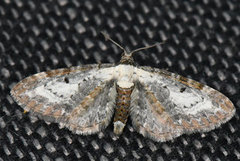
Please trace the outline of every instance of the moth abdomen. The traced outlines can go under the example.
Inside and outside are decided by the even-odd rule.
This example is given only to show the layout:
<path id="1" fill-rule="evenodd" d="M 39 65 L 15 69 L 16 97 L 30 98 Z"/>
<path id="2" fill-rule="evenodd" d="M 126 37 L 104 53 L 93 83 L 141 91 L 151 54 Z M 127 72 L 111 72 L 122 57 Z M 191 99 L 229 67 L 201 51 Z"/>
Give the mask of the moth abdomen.
<path id="1" fill-rule="evenodd" d="M 122 88 L 117 85 L 117 91 L 116 104 L 114 120 L 114 133 L 119 135 L 120 134 L 121 134 L 124 128 L 128 118 L 130 109 L 131 96 L 132 90 L 133 92 L 133 87 L 131 88 Z"/>

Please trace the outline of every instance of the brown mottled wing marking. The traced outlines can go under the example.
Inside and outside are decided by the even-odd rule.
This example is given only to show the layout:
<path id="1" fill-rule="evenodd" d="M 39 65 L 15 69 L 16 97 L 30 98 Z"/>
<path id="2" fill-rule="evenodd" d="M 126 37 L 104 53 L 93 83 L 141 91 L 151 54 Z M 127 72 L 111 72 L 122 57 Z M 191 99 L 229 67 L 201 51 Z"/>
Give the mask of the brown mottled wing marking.
<path id="1" fill-rule="evenodd" d="M 235 108 L 231 101 L 224 95 L 218 91 L 208 86 L 194 80 L 186 78 L 182 76 L 173 73 L 172 72 L 170 77 L 167 77 L 172 80 L 175 80 L 185 85 L 186 85 L 186 87 L 192 88 L 196 90 L 198 90 L 203 94 L 207 96 L 209 100 L 212 100 L 213 105 L 211 109 L 217 109 L 214 114 L 205 116 L 208 117 L 209 117 L 208 120 L 210 122 L 207 122 L 207 119 L 202 116 L 199 121 L 195 120 L 192 120 L 193 124 L 196 125 L 203 120 L 204 123 L 202 127 L 201 124 L 198 129 L 199 129 L 199 131 L 204 130 L 203 128 L 209 128 L 211 129 L 206 129 L 207 132 L 213 128 L 217 127 L 221 124 L 226 122 L 227 121 L 233 116 L 235 112 Z M 161 70 L 160 74 L 161 73 L 165 73 L 168 71 Z"/>
<path id="2" fill-rule="evenodd" d="M 115 100 L 110 97 L 113 97 L 107 94 L 111 90 L 114 97 L 114 80 L 108 79 L 110 80 L 101 79 L 101 77 L 97 77 L 97 73 L 106 73 L 105 71 L 114 65 L 108 64 L 102 64 L 100 69 L 95 65 L 88 65 L 80 67 L 75 67 L 53 70 L 46 72 L 39 73 L 24 79 L 13 87 L 11 94 L 16 101 L 25 111 L 29 111 L 35 115 L 47 121 L 60 123 L 60 124 L 80 133 L 93 133 L 100 130 L 108 124 L 113 112 L 113 104 Z M 86 118 L 85 124 L 76 121 L 76 117 Z M 102 100 L 105 96 L 107 101 L 103 101 L 97 105 L 96 100 Z M 96 126 L 96 129 L 84 129 L 85 126 L 90 127 Z M 109 72 L 103 76 L 111 78 L 110 72 Z M 85 117 L 92 117 L 92 120 L 88 118 Z M 100 104 L 103 107 L 99 107 Z M 91 114 L 95 111 L 95 114 Z M 108 114 L 110 116 L 104 116 Z"/>
<path id="3" fill-rule="evenodd" d="M 116 92 L 115 84 L 114 83 L 114 79 L 110 81 L 102 84 L 91 91 L 89 95 L 84 98 L 80 104 L 76 107 L 75 108 L 67 118 L 65 122 L 62 125 L 68 128 L 72 131 L 78 134 L 90 134 L 98 132 L 102 129 L 106 127 L 109 123 L 113 115 L 114 111 Z"/>
<path id="4" fill-rule="evenodd" d="M 150 88 L 139 82 L 135 82 L 135 89 L 133 90 L 130 115 L 131 117 L 132 123 L 136 130 L 144 136 L 151 138 L 156 141 L 166 141 L 176 137 L 180 135 L 180 132 L 184 131 L 183 130 L 183 128 L 174 123 L 174 121 L 171 117 L 168 112 L 165 108 L 165 104 L 162 103 L 165 98 L 164 95 L 165 93 L 163 89 L 159 89 L 163 91 L 163 96 L 160 98 L 155 94 L 154 93 Z"/>
<path id="5" fill-rule="evenodd" d="M 193 80 L 159 69 L 146 67 L 142 67 L 140 68 L 146 72 L 137 72 L 139 76 L 139 82 L 136 82 L 136 87 L 132 95 L 131 111 L 130 115 L 134 126 L 139 132 L 145 136 L 148 136 L 156 141 L 165 141 L 181 135 L 185 133 L 202 132 L 208 131 L 220 126 L 223 123 L 231 119 L 235 112 L 235 108 L 229 99 L 221 93 L 207 86 Z"/>

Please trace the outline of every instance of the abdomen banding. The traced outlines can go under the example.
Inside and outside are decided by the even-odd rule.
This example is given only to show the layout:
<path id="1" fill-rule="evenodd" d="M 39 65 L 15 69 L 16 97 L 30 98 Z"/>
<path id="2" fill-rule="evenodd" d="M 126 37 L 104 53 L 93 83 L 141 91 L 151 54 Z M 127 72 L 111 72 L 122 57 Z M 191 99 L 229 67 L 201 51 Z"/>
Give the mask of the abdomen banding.
<path id="1" fill-rule="evenodd" d="M 129 88 L 123 88 L 116 85 L 117 91 L 116 104 L 114 120 L 114 133 L 117 134 L 121 134 L 126 123 L 129 115 L 131 99 L 131 96 L 134 86 Z"/>

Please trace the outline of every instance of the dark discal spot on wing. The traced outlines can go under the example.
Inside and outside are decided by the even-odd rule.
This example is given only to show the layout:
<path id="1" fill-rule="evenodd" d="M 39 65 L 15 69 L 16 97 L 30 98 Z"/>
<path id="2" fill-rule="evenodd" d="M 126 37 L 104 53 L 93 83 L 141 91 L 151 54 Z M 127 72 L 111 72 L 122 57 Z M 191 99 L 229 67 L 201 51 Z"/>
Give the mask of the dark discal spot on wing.
<path id="1" fill-rule="evenodd" d="M 68 77 L 65 77 L 64 80 L 66 83 L 69 83 L 69 81 Z"/>
<path id="2" fill-rule="evenodd" d="M 142 114 L 149 112 L 143 108 L 137 108 L 140 112 L 133 113 L 134 125 L 141 129 L 138 131 L 145 136 L 149 136 L 157 141 L 165 141 L 181 135 L 185 133 L 202 132 L 206 132 L 214 129 L 218 127 L 222 124 L 231 119 L 235 112 L 234 106 L 230 100 L 225 96 L 221 93 L 209 87 L 198 82 L 170 72 L 154 68 L 154 71 L 148 67 L 142 67 L 142 69 L 146 71 L 153 72 L 157 79 L 157 75 L 159 75 L 159 79 L 168 84 L 167 87 L 169 90 L 171 97 L 162 99 L 162 95 L 164 95 L 164 92 L 160 92 L 160 89 L 164 89 L 164 86 L 161 86 L 162 81 L 157 81 L 151 80 L 145 82 L 146 86 L 150 87 L 149 91 L 153 91 L 153 95 L 145 90 L 146 94 L 138 97 L 145 97 L 150 104 L 144 103 L 148 106 L 153 110 L 147 114 L 154 118 L 155 116 L 154 120 L 157 120 L 157 124 L 159 124 L 159 130 L 150 126 L 154 124 L 150 120 L 144 119 L 148 116 Z M 154 96 L 158 99 L 164 108 L 164 111 L 161 113 L 157 112 L 156 108 L 152 108 L 155 101 Z M 185 95 L 186 103 L 183 101 L 179 103 L 175 102 L 178 98 L 178 94 L 183 96 L 183 99 Z M 140 102 L 139 107 L 145 102 L 141 99 L 137 100 Z M 189 96 L 193 97 L 193 100 L 188 100 L 188 96 L 184 94 L 190 94 Z M 143 119 L 141 123 L 141 119 L 135 120 L 134 121 L 134 117 L 138 117 Z M 142 88 L 138 88 L 141 94 Z M 154 116 L 151 114 L 157 114 Z"/>
<path id="3" fill-rule="evenodd" d="M 38 82 L 45 78 L 50 77 L 54 77 L 63 75 L 71 73 L 74 73 L 80 71 L 86 71 L 96 67 L 93 65 L 86 65 L 88 66 L 81 67 L 77 67 L 65 68 L 53 70 L 48 71 L 39 73 L 36 74 L 28 77 L 24 79 L 18 83 L 12 88 L 11 93 L 15 100 L 16 98 L 17 102 L 19 99 L 18 97 L 23 93 L 28 90 L 34 88 L 37 84 Z M 105 65 L 103 66 L 107 66 L 109 65 Z"/>
<path id="4" fill-rule="evenodd" d="M 28 77 L 24 79 L 18 83 L 12 88 L 11 93 L 11 94 L 16 102 L 20 105 L 27 111 L 33 111 L 31 112 L 39 111 L 40 113 L 42 106 L 49 102 L 45 99 L 36 95 L 36 98 L 30 98 L 24 93 L 30 90 L 34 90 L 34 88 L 36 88 L 39 83 L 43 82 L 46 78 L 50 77 L 55 78 L 55 77 L 64 75 L 73 74 L 77 72 L 83 72 L 88 71 L 91 69 L 96 68 L 96 65 L 85 65 L 87 66 L 79 67 L 75 67 L 58 69 L 45 72 L 38 73 L 34 75 Z M 64 77 L 66 78 L 58 78 L 68 83 L 69 83 L 69 81 L 68 77 Z M 49 106 L 46 113 L 50 113 L 50 111 L 52 111 L 50 107 Z M 103 67 L 113 66 L 112 65 L 108 65 L 104 64 Z M 54 116 L 56 116 L 55 113 Z"/>
<path id="5" fill-rule="evenodd" d="M 187 89 L 184 87 L 180 89 L 180 91 L 181 93 L 185 91 Z"/>
<path id="6" fill-rule="evenodd" d="M 25 111 L 30 112 L 37 117 L 46 121 L 59 123 L 63 126 L 70 128 L 71 127 L 76 127 L 75 129 L 79 131 L 83 134 L 89 134 L 97 132 L 107 125 L 108 125 L 113 114 L 113 110 L 115 102 L 109 94 L 110 88 L 115 97 L 113 85 L 111 86 L 113 83 L 108 84 L 108 81 L 106 87 L 98 87 L 100 82 L 103 80 L 98 79 L 91 75 L 91 71 L 96 71 L 97 65 L 87 65 L 80 67 L 75 67 L 60 69 L 53 70 L 36 74 L 26 78 L 21 81 L 12 88 L 11 94 L 14 99 Z M 57 92 L 52 87 L 57 86 L 55 82 L 60 83 L 66 83 L 66 86 L 75 85 L 77 89 L 72 92 L 68 93 L 67 97 L 64 96 L 64 89 L 60 89 L 63 91 Z M 84 111 L 86 111 L 75 117 L 69 117 L 72 113 L 75 108 L 80 106 Z M 50 96 L 45 96 L 44 92 L 48 93 L 62 99 L 55 101 L 53 99 L 49 101 Z M 102 64 L 101 67 L 102 68 L 112 67 L 114 64 Z M 43 94 L 38 94 L 35 89 L 39 88 L 37 87 L 42 87 Z M 70 118 L 75 119 L 75 122 L 70 122 Z M 82 80 L 85 78 L 85 81 Z M 80 121 L 78 121 L 80 117 Z"/>

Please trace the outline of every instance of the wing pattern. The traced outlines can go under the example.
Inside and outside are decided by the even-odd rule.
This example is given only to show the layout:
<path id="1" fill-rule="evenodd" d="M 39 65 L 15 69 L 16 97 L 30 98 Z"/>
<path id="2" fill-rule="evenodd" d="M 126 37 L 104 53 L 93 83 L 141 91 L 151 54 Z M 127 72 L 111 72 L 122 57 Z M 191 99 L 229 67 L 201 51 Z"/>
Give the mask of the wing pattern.
<path id="1" fill-rule="evenodd" d="M 147 67 L 121 66 L 117 67 L 105 64 L 100 67 L 97 65 L 88 65 L 80 67 L 76 67 L 60 69 L 39 73 L 26 78 L 14 86 L 11 92 L 14 99 L 27 111 L 29 111 L 46 121 L 59 123 L 62 127 L 66 127 L 78 134 L 90 134 L 98 132 L 108 125 L 114 113 L 114 108 L 117 95 L 116 90 L 116 84 L 121 74 L 122 76 L 121 80 L 125 86 L 129 81 L 133 81 L 134 87 L 131 97 L 130 115 L 134 128 L 143 135 L 151 138 L 156 141 L 165 141 L 170 140 L 185 133 L 202 132 L 211 130 L 219 126 L 229 120 L 235 114 L 235 108 L 229 99 L 221 93 L 207 86 L 193 80 L 159 69 Z"/>
<path id="2" fill-rule="evenodd" d="M 113 99 L 116 94 L 114 85 L 114 81 L 112 78 L 111 72 L 108 72 L 109 67 L 114 65 L 101 65 L 100 70 L 97 65 L 87 65 L 80 67 L 75 67 L 53 70 L 36 74 L 26 78 L 17 84 L 11 91 L 12 96 L 25 111 L 29 111 L 46 121 L 59 123 L 62 126 L 67 127 L 74 132 L 81 134 L 91 134 L 100 131 L 104 127 L 108 125 L 113 114 L 115 99 Z"/>
<path id="3" fill-rule="evenodd" d="M 201 132 L 209 131 L 219 126 L 229 120 L 235 114 L 235 108 L 229 99 L 221 93 L 207 86 L 193 80 L 159 69 L 147 67 L 141 67 L 141 69 L 135 69 L 139 79 L 136 83 L 136 87 L 133 93 L 131 112 L 131 118 L 134 126 L 140 133 L 157 141 L 166 141 L 186 133 Z"/>

